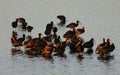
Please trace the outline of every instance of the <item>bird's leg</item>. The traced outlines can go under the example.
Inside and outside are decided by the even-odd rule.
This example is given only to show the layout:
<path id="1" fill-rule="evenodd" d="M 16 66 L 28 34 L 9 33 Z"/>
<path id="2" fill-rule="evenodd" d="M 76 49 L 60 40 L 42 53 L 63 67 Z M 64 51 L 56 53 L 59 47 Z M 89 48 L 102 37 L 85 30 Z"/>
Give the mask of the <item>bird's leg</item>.
<path id="1" fill-rule="evenodd" d="M 93 49 L 92 48 L 88 48 L 87 51 L 87 53 L 93 53 Z"/>

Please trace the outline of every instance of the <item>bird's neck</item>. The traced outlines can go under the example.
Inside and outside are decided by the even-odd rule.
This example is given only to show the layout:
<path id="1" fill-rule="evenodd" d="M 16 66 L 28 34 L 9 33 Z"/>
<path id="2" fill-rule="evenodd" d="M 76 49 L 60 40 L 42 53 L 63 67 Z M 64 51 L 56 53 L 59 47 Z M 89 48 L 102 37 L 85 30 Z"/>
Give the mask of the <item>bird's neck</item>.
<path id="1" fill-rule="evenodd" d="M 41 35 L 39 35 L 39 39 L 41 39 Z"/>
<path id="2" fill-rule="evenodd" d="M 79 25 L 79 22 L 77 20 L 77 25 Z"/>

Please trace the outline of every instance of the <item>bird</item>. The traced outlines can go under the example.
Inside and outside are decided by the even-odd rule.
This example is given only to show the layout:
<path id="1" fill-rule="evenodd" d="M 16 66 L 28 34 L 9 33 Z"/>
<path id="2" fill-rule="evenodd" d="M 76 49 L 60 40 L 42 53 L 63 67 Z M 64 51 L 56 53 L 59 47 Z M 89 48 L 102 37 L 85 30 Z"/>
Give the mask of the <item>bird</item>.
<path id="1" fill-rule="evenodd" d="M 46 27 L 44 34 L 49 35 L 50 35 L 53 28 L 53 21 L 50 22 L 52 23 L 47 24 Z"/>
<path id="2" fill-rule="evenodd" d="M 103 38 L 103 43 L 99 44 L 99 46 L 105 46 L 105 38 Z"/>
<path id="3" fill-rule="evenodd" d="M 81 34 L 85 32 L 85 27 L 80 28 L 76 29 L 75 33 L 77 34 Z"/>
<path id="4" fill-rule="evenodd" d="M 102 48 L 108 51 L 109 53 L 113 51 L 115 48 L 115 46 L 113 42 L 111 45 L 110 40 L 108 37 L 107 42 L 105 42 L 105 46 Z"/>
<path id="5" fill-rule="evenodd" d="M 70 30 L 66 32 L 63 36 L 65 38 L 71 38 L 76 34 L 72 31 Z"/>
<path id="6" fill-rule="evenodd" d="M 28 33 L 30 33 L 29 35 L 31 35 L 31 32 L 33 29 L 33 27 L 31 26 L 27 26 L 26 31 L 27 29 Z"/>
<path id="7" fill-rule="evenodd" d="M 80 22 L 77 20 L 76 23 L 71 23 L 66 26 L 68 28 L 74 28 L 78 26 Z"/>
<path id="8" fill-rule="evenodd" d="M 57 37 L 56 31 L 57 33 L 58 29 L 57 27 L 53 27 L 54 38 L 55 37 Z"/>
<path id="9" fill-rule="evenodd" d="M 42 52 L 42 56 L 46 59 L 51 59 L 52 58 L 52 54 L 54 46 L 52 42 L 51 44 L 46 45 Z"/>
<path id="10" fill-rule="evenodd" d="M 35 45 L 38 45 L 39 44 L 41 40 L 41 35 L 43 34 L 39 33 L 38 36 L 38 37 L 32 39 Z"/>
<path id="11" fill-rule="evenodd" d="M 11 42 L 12 46 L 14 46 L 16 50 L 16 47 L 18 47 L 22 46 L 25 39 L 25 34 L 23 34 L 22 38 L 18 38 L 18 40 L 15 36 L 14 38 L 14 34 L 11 38 Z"/>
<path id="12" fill-rule="evenodd" d="M 23 34 L 22 38 L 18 38 L 16 41 L 21 43 L 22 44 L 25 40 L 25 34 Z"/>
<path id="13" fill-rule="evenodd" d="M 60 42 L 60 36 L 56 36 L 58 37 L 55 37 L 54 42 L 56 44 Z"/>
<path id="14" fill-rule="evenodd" d="M 85 42 L 82 46 L 85 48 L 92 48 L 94 45 L 94 41 L 93 43 L 94 39 L 92 37 L 89 41 Z"/>
<path id="15" fill-rule="evenodd" d="M 108 48 L 108 52 L 110 53 L 111 52 L 115 49 L 115 46 L 113 42 Z"/>
<path id="16" fill-rule="evenodd" d="M 103 47 L 105 46 L 105 38 L 103 38 L 103 42 L 98 45 L 95 52 L 97 55 L 102 49 L 103 51 Z"/>
<path id="17" fill-rule="evenodd" d="M 20 17 L 21 18 L 17 18 L 16 21 L 18 24 L 18 25 L 22 25 L 22 29 L 26 29 L 27 24 L 25 19 Z"/>
<path id="18" fill-rule="evenodd" d="M 13 22 L 12 23 L 12 28 L 14 28 L 15 30 L 13 31 L 16 31 L 16 29 L 15 29 L 17 26 L 17 22 L 15 21 Z"/>
<path id="19" fill-rule="evenodd" d="M 45 30 L 44 34 L 49 35 L 51 34 L 51 30 Z"/>
<path id="20" fill-rule="evenodd" d="M 53 27 L 53 21 L 52 21 L 46 25 L 46 30 L 51 30 Z"/>
<path id="21" fill-rule="evenodd" d="M 58 28 L 57 27 L 53 27 L 53 31 L 55 34 L 58 30 Z"/>
<path id="22" fill-rule="evenodd" d="M 20 17 L 21 18 L 17 18 L 16 21 L 17 22 L 25 23 L 26 22 L 24 18 Z"/>
<path id="23" fill-rule="evenodd" d="M 58 15 L 57 17 L 60 21 L 59 25 L 64 25 L 66 22 L 66 17 L 63 15 Z"/>
<path id="24" fill-rule="evenodd" d="M 27 25 L 26 21 L 25 23 L 23 23 L 22 29 L 26 29 Z"/>

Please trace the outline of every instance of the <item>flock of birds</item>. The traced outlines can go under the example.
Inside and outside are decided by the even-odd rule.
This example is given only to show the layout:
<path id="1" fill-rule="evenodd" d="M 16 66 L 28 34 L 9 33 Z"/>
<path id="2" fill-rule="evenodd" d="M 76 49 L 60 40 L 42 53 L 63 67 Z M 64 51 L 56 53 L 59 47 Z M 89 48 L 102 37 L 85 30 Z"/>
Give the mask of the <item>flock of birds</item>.
<path id="1" fill-rule="evenodd" d="M 46 25 L 46 28 L 44 32 L 45 36 L 41 36 L 43 35 L 40 33 L 38 33 L 38 37 L 34 38 L 32 37 L 31 33 L 33 29 L 33 27 L 32 26 L 28 26 L 24 18 L 17 18 L 16 21 L 12 22 L 12 26 L 14 30 L 12 32 L 11 40 L 12 48 L 11 53 L 12 51 L 12 55 L 21 54 L 21 53 L 26 55 L 30 57 L 36 57 L 41 56 L 46 59 L 51 60 L 53 60 L 52 56 L 65 57 L 66 59 L 67 55 L 65 53 L 66 47 L 69 47 L 70 51 L 69 49 L 70 54 L 74 54 L 74 53 L 78 54 L 77 58 L 82 59 L 84 58 L 84 55 L 82 54 L 86 53 L 90 54 L 94 52 L 92 48 L 93 48 L 94 44 L 94 38 L 92 38 L 88 41 L 86 42 L 79 36 L 85 32 L 85 27 L 82 26 L 82 28 L 77 28 L 79 24 L 81 25 L 80 21 L 77 20 L 76 23 L 71 23 L 65 26 L 67 27 L 65 28 L 71 28 L 65 33 L 64 33 L 62 37 L 66 38 L 66 40 L 62 41 L 60 35 L 57 34 L 58 29 L 56 25 L 54 28 L 53 22 L 54 21 L 52 21 Z M 103 40 L 103 42 L 96 47 L 95 53 L 98 54 L 99 58 L 102 58 L 104 60 L 108 59 L 107 60 L 111 57 L 110 53 L 115 49 L 115 47 L 114 43 L 110 43 L 110 39 L 108 38 L 106 42 L 104 37 Z M 63 26 L 66 24 L 66 18 L 64 15 L 58 15 L 57 17 L 60 21 L 58 25 Z M 22 31 L 27 31 L 28 33 L 27 35 L 23 34 L 23 36 L 19 38 L 18 36 L 18 32 L 17 34 L 16 29 L 19 26 L 21 26 Z M 21 49 L 22 46 L 24 49 L 24 51 L 22 50 Z M 85 53 L 85 49 L 86 47 L 87 51 Z"/>

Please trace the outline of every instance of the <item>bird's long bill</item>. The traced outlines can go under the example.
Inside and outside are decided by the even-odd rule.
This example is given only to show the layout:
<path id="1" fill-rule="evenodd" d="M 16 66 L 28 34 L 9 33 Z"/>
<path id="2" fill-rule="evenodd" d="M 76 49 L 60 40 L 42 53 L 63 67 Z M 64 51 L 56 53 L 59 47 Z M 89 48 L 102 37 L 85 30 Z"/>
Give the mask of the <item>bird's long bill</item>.
<path id="1" fill-rule="evenodd" d="M 80 25 L 83 27 L 82 23 L 79 21 Z"/>

